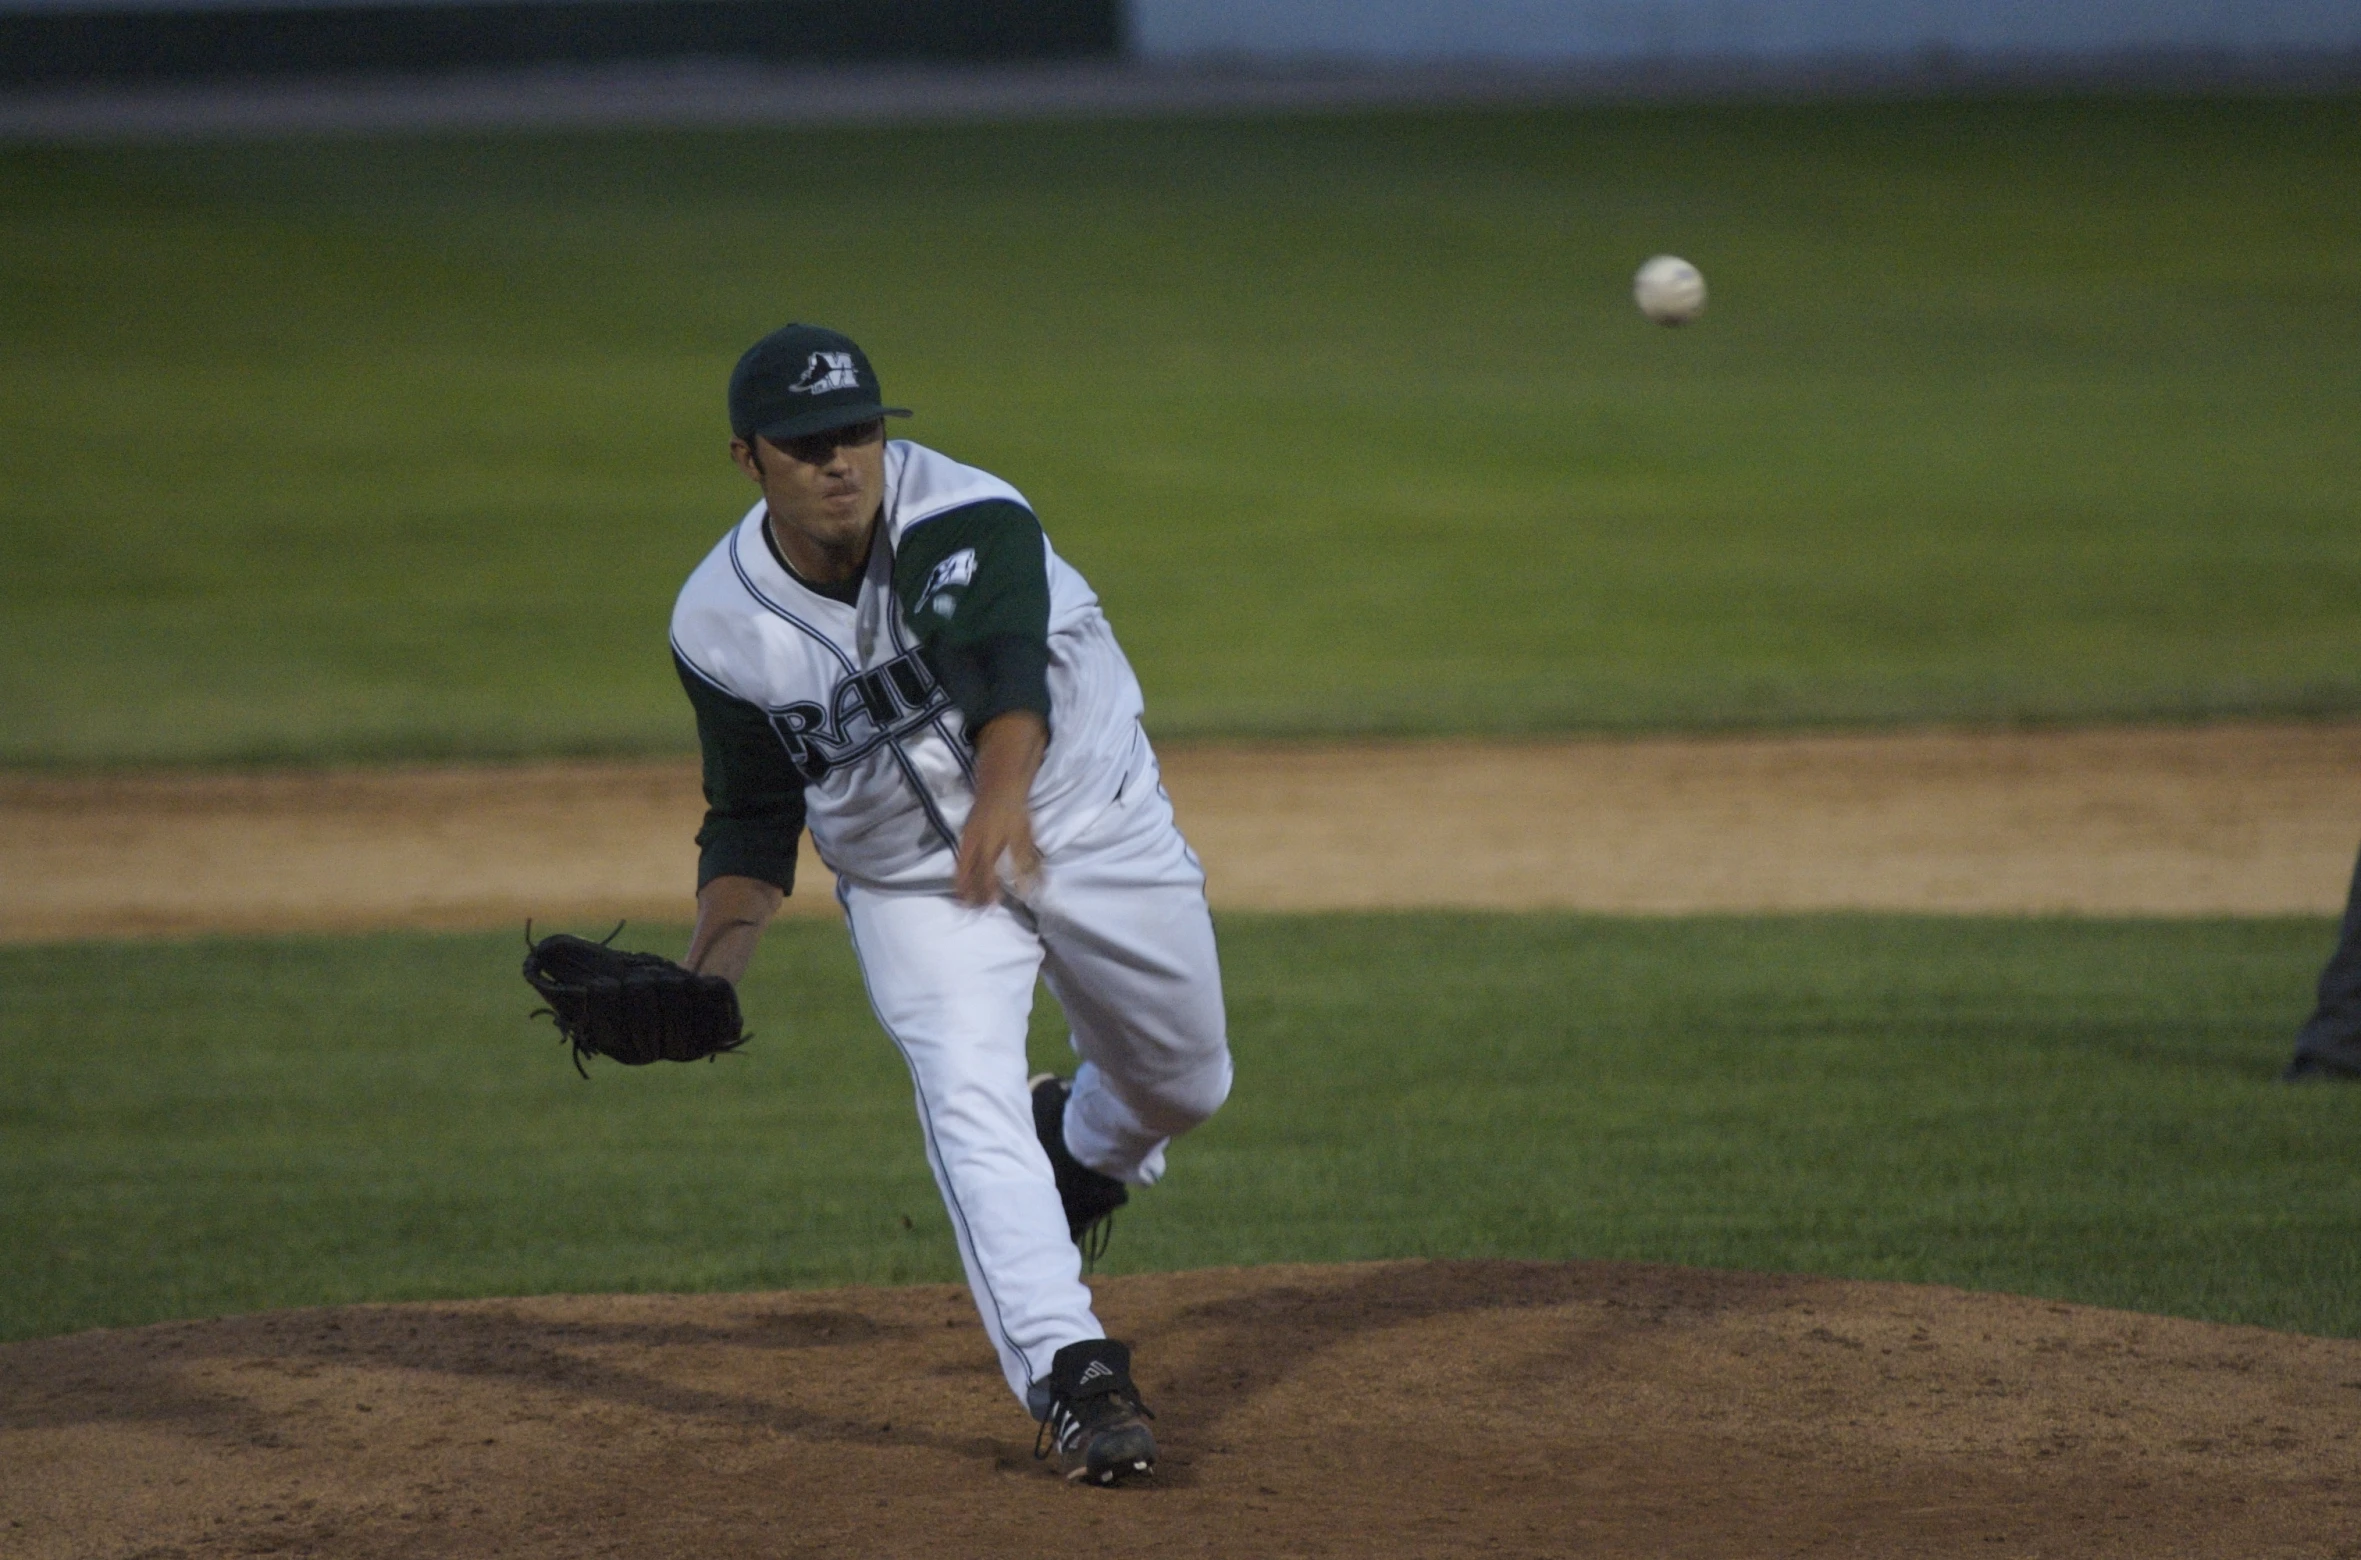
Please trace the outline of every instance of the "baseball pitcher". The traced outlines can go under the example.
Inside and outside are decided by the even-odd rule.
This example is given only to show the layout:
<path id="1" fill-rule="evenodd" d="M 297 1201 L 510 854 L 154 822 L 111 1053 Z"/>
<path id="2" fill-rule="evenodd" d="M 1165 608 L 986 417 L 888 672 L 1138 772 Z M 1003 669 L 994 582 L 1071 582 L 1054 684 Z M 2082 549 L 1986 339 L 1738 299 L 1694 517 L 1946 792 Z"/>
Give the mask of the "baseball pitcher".
<path id="1" fill-rule="evenodd" d="M 672 649 L 698 723 L 708 810 L 700 835 L 698 914 L 686 967 L 736 984 L 794 877 L 799 833 L 807 827 L 837 889 L 876 1016 L 912 1072 L 920 1127 L 974 1298 L 1007 1378 L 1067 1478 L 1106 1485 L 1153 1470 L 1156 1451 L 1124 1345 L 1105 1338 L 1082 1278 L 1082 1245 L 1104 1236 L 1108 1213 L 1163 1173 L 1168 1142 L 1212 1116 L 1232 1083 L 1218 963 L 1200 864 L 1178 831 L 1141 721 L 1142 692 L 1088 584 L 1054 552 L 1024 496 L 999 478 L 883 432 L 888 408 L 866 355 L 841 333 L 797 323 L 766 336 L 743 355 L 728 386 L 733 456 L 761 497 L 687 579 L 671 621 Z M 1037 975 L 1070 1019 L 1075 1075 L 1026 1078 L 1025 1041 Z"/>

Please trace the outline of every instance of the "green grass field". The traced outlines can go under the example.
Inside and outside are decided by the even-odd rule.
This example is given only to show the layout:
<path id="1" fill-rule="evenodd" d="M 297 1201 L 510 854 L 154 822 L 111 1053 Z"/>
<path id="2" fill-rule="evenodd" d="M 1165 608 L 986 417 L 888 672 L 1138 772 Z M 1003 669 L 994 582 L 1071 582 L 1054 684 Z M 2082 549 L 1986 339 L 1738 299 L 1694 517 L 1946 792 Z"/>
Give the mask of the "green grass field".
<path id="1" fill-rule="evenodd" d="M 1230 1108 L 1176 1152 L 1171 1177 L 1120 1217 L 1110 1270 L 1398 1256 L 1608 1257 L 1934 1281 L 2346 1336 L 2361 1333 L 2361 1090 L 2273 1082 L 2331 929 L 2321 921 L 2123 922 L 1824 917 L 1647 920 L 1439 915 L 1223 919 L 1239 1086 Z M 550 1291 L 722 1289 L 956 1278 L 953 1245 L 920 1155 L 905 1074 L 870 1018 L 839 928 L 783 923 L 747 987 L 756 1044 L 717 1064 L 574 1075 L 546 1022 L 528 1022 L 514 935 L 0 949 L 0 1319 L 0 1338 L 293 1304 Z M 1034 1031 L 1039 1058 L 1056 1058 L 1063 1037 L 1045 1001 Z"/>
<path id="2" fill-rule="evenodd" d="M 662 644 L 676 584 L 749 495 L 721 458 L 721 383 L 742 344 L 788 316 L 838 323 L 868 343 L 919 437 L 1016 480 L 1108 602 L 1164 734 L 1455 732 L 2361 712 L 2361 101 L 2351 97 L 1605 109 L 907 130 L 439 137 L 80 150 L 0 147 L 0 768 L 689 750 L 692 734 Z M 2331 933 L 2324 923 L 1422 916 L 1224 919 L 1240 1094 L 1121 1225 L 1113 1269 L 1424 1254 L 1628 1258 L 1933 1281 L 2361 1336 L 2361 1090 L 2273 1083 Z M 406 1297 L 951 1279 L 956 1266 L 892 1050 L 877 1036 L 837 929 L 784 925 L 748 988 L 758 1044 L 718 1066 L 575 1077 L 517 978 L 514 936 L 0 947 L 0 1338 L 258 1307 Z M 1658 331 L 1629 307 L 1630 271 L 1660 249 L 1699 261 L 1715 296 L 1699 327 Z"/>
<path id="3" fill-rule="evenodd" d="M 2361 418 L 2361 104 L 2347 97 L 1663 108 L 864 131 L 412 138 L 141 149 L 0 149 L 0 766 L 686 750 L 690 727 L 661 644 L 673 589 L 749 495 L 722 460 L 721 383 L 740 346 L 790 315 L 838 322 L 868 343 L 922 438 L 1015 479 L 1111 605 L 1163 733 L 1481 731 L 1817 722 L 2145 717 L 2361 710 Z M 1679 333 L 1644 325 L 1625 294 L 1635 263 L 1661 249 L 1698 260 L 1715 288 L 1707 320 Z"/>

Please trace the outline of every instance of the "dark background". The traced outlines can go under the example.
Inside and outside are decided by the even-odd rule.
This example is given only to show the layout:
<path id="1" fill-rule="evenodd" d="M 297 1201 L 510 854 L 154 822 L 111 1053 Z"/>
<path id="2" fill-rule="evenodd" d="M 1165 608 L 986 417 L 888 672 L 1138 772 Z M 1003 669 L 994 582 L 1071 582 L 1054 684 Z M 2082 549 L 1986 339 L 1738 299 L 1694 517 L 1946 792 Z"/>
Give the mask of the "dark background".
<path id="1" fill-rule="evenodd" d="M 0 86 L 315 75 L 355 71 L 414 72 L 720 56 L 776 63 L 871 61 L 1011 61 L 1113 57 L 1119 45 L 1119 0 L 688 0 L 506 0 L 502 3 L 352 5 L 327 8 L 246 7 L 189 11 L 117 10 L 0 13 Z"/>

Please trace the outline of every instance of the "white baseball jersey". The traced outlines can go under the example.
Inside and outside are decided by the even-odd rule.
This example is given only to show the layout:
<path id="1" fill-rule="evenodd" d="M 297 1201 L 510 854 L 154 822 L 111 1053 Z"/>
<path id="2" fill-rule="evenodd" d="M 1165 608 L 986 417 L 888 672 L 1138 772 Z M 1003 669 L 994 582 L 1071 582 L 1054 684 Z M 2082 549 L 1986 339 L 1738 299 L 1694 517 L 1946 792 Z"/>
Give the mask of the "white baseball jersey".
<path id="1" fill-rule="evenodd" d="M 764 711 L 805 784 L 807 823 L 823 861 L 841 878 L 882 889 L 942 891 L 953 878 L 957 841 L 973 796 L 972 752 L 960 713 L 917 649 L 893 587 L 894 551 L 915 527 L 969 505 L 997 499 L 1030 508 L 1014 486 L 914 443 L 896 439 L 886 449 L 880 531 L 854 606 L 817 593 L 791 575 L 765 541 L 766 507 L 758 501 L 696 568 L 678 596 L 671 626 L 672 648 L 689 669 L 721 692 Z M 1045 541 L 1050 600 L 1048 684 L 1054 710 L 1050 743 L 1030 796 L 1036 841 L 1045 854 L 1080 835 L 1150 758 L 1139 723 L 1143 703 L 1138 683 L 1087 583 Z M 957 554 L 936 571 L 956 584 Z"/>

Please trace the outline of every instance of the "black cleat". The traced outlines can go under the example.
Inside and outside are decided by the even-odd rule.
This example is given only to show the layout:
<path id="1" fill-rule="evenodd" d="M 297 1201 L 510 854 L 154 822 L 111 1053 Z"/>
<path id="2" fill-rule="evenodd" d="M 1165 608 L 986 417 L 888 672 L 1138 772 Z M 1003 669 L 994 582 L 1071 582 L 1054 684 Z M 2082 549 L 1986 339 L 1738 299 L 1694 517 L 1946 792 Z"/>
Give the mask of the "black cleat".
<path id="1" fill-rule="evenodd" d="M 1036 1440 L 1036 1459 L 1054 1456 L 1060 1472 L 1067 1481 L 1106 1486 L 1153 1474 L 1157 1454 L 1153 1436 L 1144 1420 L 1154 1417 L 1141 1400 L 1129 1374 L 1128 1346 L 1103 1338 L 1069 1344 L 1055 1354 L 1048 1379 L 1049 1404 Z"/>
<path id="2" fill-rule="evenodd" d="M 1066 1147 L 1062 1126 L 1064 1110 L 1072 1089 L 1068 1080 L 1046 1072 L 1030 1079 L 1031 1098 L 1037 1135 L 1049 1159 L 1072 1238 L 1092 1263 L 1103 1255 L 1111 1229 L 1111 1214 L 1128 1201 L 1128 1190 L 1122 1182 L 1081 1164 Z"/>

